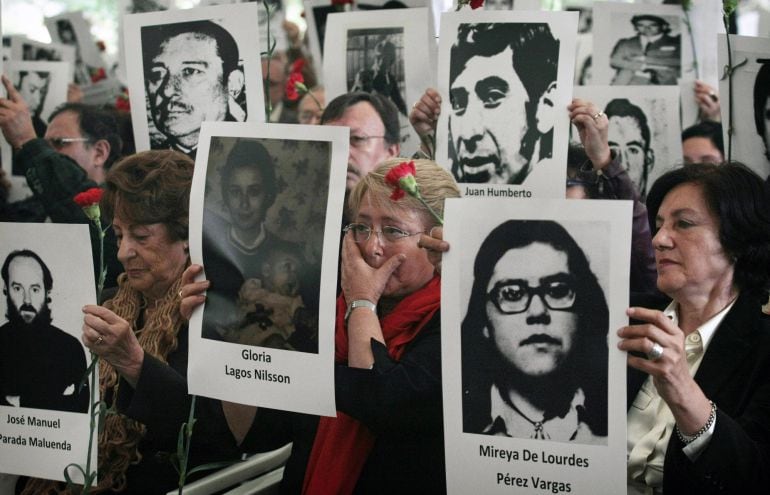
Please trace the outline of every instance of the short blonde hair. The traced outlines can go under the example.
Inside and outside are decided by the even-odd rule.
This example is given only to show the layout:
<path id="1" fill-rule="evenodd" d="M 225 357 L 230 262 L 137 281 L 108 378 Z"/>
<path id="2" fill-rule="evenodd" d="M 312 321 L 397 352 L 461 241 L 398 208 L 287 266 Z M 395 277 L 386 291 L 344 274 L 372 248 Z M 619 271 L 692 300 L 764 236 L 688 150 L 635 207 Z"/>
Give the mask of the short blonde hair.
<path id="1" fill-rule="evenodd" d="M 398 209 L 409 210 L 417 212 L 423 220 L 426 226 L 438 224 L 429 211 L 421 202 L 408 194 L 396 201 L 389 199 L 394 188 L 385 182 L 385 177 L 392 168 L 403 162 L 411 161 L 415 164 L 416 178 L 422 198 L 439 215 L 443 218 L 444 206 L 444 199 L 449 198 L 460 197 L 460 190 L 452 174 L 432 160 L 422 159 L 411 160 L 406 158 L 397 157 L 386 161 L 381 164 L 374 170 L 361 179 L 351 192 L 349 197 L 348 204 L 352 217 L 357 215 L 365 194 L 369 192 L 372 203 L 387 209 Z"/>

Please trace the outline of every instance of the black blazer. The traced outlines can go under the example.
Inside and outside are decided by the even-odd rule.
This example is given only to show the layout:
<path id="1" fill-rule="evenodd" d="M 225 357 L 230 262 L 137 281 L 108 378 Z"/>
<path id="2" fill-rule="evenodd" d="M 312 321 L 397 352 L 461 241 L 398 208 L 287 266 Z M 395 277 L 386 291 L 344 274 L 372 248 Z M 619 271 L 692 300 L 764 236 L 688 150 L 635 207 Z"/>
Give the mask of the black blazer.
<path id="1" fill-rule="evenodd" d="M 695 380 L 708 398 L 718 406 L 716 424 L 712 439 L 694 463 L 681 451 L 684 446 L 674 433 L 671 437 L 665 454 L 663 489 L 668 494 L 696 493 L 701 494 L 765 494 L 770 486 L 770 317 L 761 311 L 762 301 L 747 295 L 741 295 L 715 332 L 695 376 Z M 644 372 L 628 367 L 628 403 L 629 407 L 647 376 Z"/>

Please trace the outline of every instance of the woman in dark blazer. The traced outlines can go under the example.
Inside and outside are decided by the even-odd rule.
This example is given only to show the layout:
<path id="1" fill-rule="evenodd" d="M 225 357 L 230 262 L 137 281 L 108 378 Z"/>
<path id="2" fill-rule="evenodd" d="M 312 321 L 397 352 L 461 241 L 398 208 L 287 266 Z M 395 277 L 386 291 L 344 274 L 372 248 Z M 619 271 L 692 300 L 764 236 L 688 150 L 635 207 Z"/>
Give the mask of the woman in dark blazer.
<path id="1" fill-rule="evenodd" d="M 672 300 L 655 308 L 635 306 L 627 311 L 634 324 L 619 329 L 619 349 L 629 351 L 628 494 L 649 493 L 766 493 L 770 477 L 770 317 L 762 312 L 762 304 L 767 301 L 770 282 L 770 188 L 758 176 L 740 164 L 720 165 L 690 165 L 667 173 L 656 181 L 649 193 L 647 205 L 654 236 L 659 289 Z"/>

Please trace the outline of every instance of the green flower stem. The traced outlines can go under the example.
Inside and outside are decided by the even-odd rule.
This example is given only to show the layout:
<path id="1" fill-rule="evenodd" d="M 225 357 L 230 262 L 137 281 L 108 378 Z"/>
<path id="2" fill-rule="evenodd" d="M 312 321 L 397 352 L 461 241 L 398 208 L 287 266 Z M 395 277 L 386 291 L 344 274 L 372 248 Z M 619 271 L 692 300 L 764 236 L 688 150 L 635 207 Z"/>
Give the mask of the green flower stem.
<path id="1" fill-rule="evenodd" d="M 90 405 L 91 409 L 90 414 L 89 438 L 86 465 L 86 474 L 82 494 L 85 495 L 89 494 L 94 481 L 96 478 L 96 471 L 91 469 L 91 464 L 94 442 L 94 435 L 97 425 L 97 417 L 101 415 L 101 407 L 97 408 L 96 397 L 95 397 L 98 384 L 96 381 L 96 371 L 98 367 L 99 358 L 92 350 L 90 352 L 92 363 L 90 374 L 91 387 L 90 388 Z M 99 420 L 104 420 L 100 416 Z"/>
<path id="2" fill-rule="evenodd" d="M 103 422 L 103 409 L 96 400 L 96 391 L 99 386 L 96 373 L 99 366 L 99 356 L 92 351 L 89 351 L 91 359 L 89 375 L 90 386 L 89 395 L 90 414 L 89 437 L 86 463 L 86 467 L 83 473 L 84 477 L 84 484 L 80 495 L 88 495 L 92 488 L 96 479 L 96 471 L 92 469 L 91 464 L 94 445 L 94 434 L 97 428 L 97 419 Z M 106 268 L 104 262 L 104 241 L 106 229 L 102 229 L 98 206 L 97 207 L 94 215 L 89 215 L 98 233 L 99 239 L 99 270 L 97 284 L 97 304 L 101 301 L 101 297 L 105 282 L 106 276 Z"/>
<path id="3" fill-rule="evenodd" d="M 306 92 L 307 96 L 308 94 L 316 104 L 321 112 L 323 112 L 324 108 L 323 107 L 319 101 L 313 94 L 309 89 Z"/>
<path id="4" fill-rule="evenodd" d="M 191 441 L 195 419 L 195 414 L 196 396 L 192 395 L 191 404 L 187 423 L 183 424 L 179 434 L 184 446 L 184 452 L 178 452 L 179 458 L 179 476 L 178 495 L 182 495 L 185 483 L 186 483 L 187 471 Z"/>
<path id="5" fill-rule="evenodd" d="M 413 194 L 414 197 L 420 201 L 422 205 L 424 205 L 436 220 L 439 224 L 443 226 L 443 220 L 424 200 L 419 192 L 415 193 L 417 194 Z"/>
<path id="6" fill-rule="evenodd" d="M 723 22 L 725 27 L 728 59 L 728 66 L 726 70 L 728 75 L 728 103 L 729 107 L 727 137 L 728 135 L 727 152 L 727 162 L 731 162 L 733 127 L 734 101 L 733 96 L 733 70 L 732 53 L 730 41 L 729 24 L 729 15 L 726 11 L 723 16 Z"/>
<path id="7" fill-rule="evenodd" d="M 683 8 L 685 16 L 685 23 L 687 27 L 689 34 L 690 41 L 693 57 L 693 66 L 695 71 L 695 75 L 696 79 L 700 80 L 699 67 L 696 47 L 689 15 L 689 4 L 683 4 Z"/>
<path id="8" fill-rule="evenodd" d="M 267 0 L 262 0 L 262 3 L 266 11 L 266 27 L 267 33 L 266 37 L 268 44 L 268 48 L 266 54 L 267 61 L 266 70 L 267 73 L 262 75 L 266 82 L 265 87 L 269 89 L 270 85 L 270 65 L 273 54 L 275 43 L 271 38 L 270 21 L 270 8 Z M 272 104 L 268 95 L 266 102 L 266 122 L 269 122 L 272 111 Z"/>

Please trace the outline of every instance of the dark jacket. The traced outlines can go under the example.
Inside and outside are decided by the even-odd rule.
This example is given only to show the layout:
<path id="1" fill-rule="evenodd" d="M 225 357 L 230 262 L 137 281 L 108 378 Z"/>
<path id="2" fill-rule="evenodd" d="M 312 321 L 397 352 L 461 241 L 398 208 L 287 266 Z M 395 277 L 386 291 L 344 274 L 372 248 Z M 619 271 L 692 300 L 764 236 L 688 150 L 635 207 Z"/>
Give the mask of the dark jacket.
<path id="1" fill-rule="evenodd" d="M 765 494 L 770 484 L 770 317 L 761 311 L 762 301 L 748 295 L 741 295 L 715 332 L 694 378 L 707 397 L 717 405 L 716 425 L 712 438 L 694 463 L 681 451 L 684 446 L 676 435 L 672 435 L 665 454 L 663 487 L 664 493 L 733 494 Z M 633 368 L 628 369 L 628 405 L 631 403 L 648 375 Z"/>
<path id="2" fill-rule="evenodd" d="M 358 494 L 446 493 L 441 378 L 440 315 L 438 311 L 408 348 L 397 363 L 390 358 L 384 345 L 373 340 L 372 346 L 375 362 L 373 370 L 356 369 L 340 365 L 335 369 L 336 408 L 359 420 L 377 435 L 376 441 L 360 476 L 354 492 Z M 296 415 L 293 422 L 293 450 L 284 472 L 282 494 L 300 494 L 306 469 L 318 424 L 318 416 Z"/>

